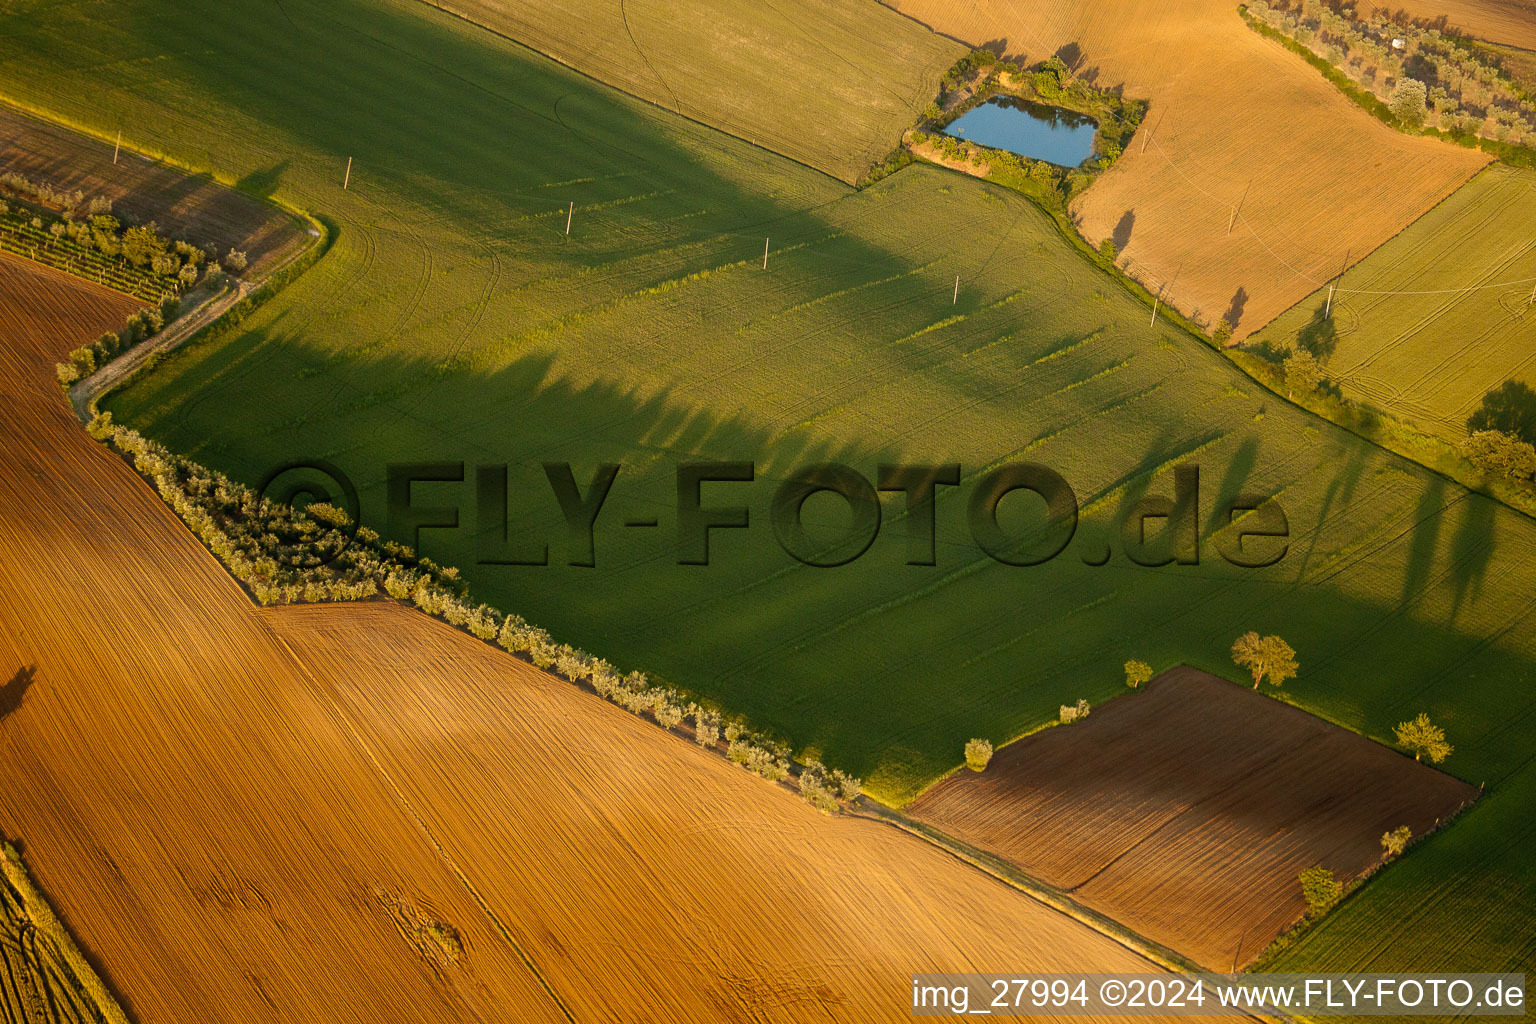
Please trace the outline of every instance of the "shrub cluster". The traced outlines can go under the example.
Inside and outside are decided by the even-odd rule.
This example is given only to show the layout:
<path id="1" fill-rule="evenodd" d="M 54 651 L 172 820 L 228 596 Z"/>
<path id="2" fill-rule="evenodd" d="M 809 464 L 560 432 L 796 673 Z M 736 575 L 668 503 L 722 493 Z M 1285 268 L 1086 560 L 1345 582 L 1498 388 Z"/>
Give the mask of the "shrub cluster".
<path id="1" fill-rule="evenodd" d="M 146 307 L 132 314 L 126 320 L 122 332 L 106 332 L 94 341 L 71 351 L 63 362 L 56 364 L 56 373 L 60 384 L 66 387 L 100 369 L 118 355 L 160 332 L 166 322 L 174 318 L 179 310 L 180 300 L 174 296 L 166 296 L 157 307 Z"/>
<path id="2" fill-rule="evenodd" d="M 798 782 L 801 794 L 813 806 L 825 813 L 834 813 L 841 807 L 840 801 L 853 802 L 861 793 L 861 781 L 838 770 L 829 770 L 817 759 L 807 761 L 800 774 Z"/>
<path id="3" fill-rule="evenodd" d="M 133 430 L 113 424 L 110 414 L 98 414 L 87 427 L 91 436 L 123 453 L 189 527 L 263 605 L 364 600 L 385 593 L 579 685 L 589 686 L 598 694 L 638 716 L 649 716 L 662 728 L 673 729 L 692 717 L 698 744 L 714 750 L 723 730 L 730 760 L 774 782 L 786 780 L 791 772 L 788 749 L 782 744 L 752 733 L 738 720 L 722 725 L 722 716 L 638 671 L 623 673 L 603 659 L 554 639 L 546 630 L 471 599 L 455 568 L 439 566 L 363 526 L 354 528 L 347 511 L 319 502 L 301 509 L 265 499 L 250 488 L 177 455 Z M 860 793 L 860 780 L 811 760 L 801 774 L 800 792 L 820 810 L 834 810 L 838 800 L 852 800 Z"/>
<path id="4" fill-rule="evenodd" d="M 1091 709 L 1087 699 L 1080 699 L 1073 705 L 1060 705 L 1059 710 L 1059 720 L 1061 724 L 1071 724 L 1089 716 Z"/>
<path id="5" fill-rule="evenodd" d="M 1532 480 L 1536 475 L 1536 447 L 1505 432 L 1496 430 L 1475 430 L 1460 445 L 1460 453 L 1470 462 L 1485 472 L 1495 473 L 1513 480 Z"/>

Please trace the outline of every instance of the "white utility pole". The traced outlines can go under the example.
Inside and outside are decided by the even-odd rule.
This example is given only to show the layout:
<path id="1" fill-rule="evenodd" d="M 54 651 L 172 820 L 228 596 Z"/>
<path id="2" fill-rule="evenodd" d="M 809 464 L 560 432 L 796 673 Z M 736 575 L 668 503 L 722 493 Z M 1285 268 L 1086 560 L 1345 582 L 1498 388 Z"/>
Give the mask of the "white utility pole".
<path id="1" fill-rule="evenodd" d="M 957 273 L 955 281 L 954 294 L 952 302 L 952 305 L 957 304 L 958 296 L 959 275 Z"/>
<path id="2" fill-rule="evenodd" d="M 768 265 L 769 243 L 769 238 L 765 236 L 765 243 L 762 269 L 766 270 Z"/>
<path id="3" fill-rule="evenodd" d="M 568 217 L 565 232 L 566 237 L 568 238 L 570 234 L 574 209 L 574 202 L 571 200 L 568 210 Z"/>
<path id="4" fill-rule="evenodd" d="M 114 153 L 113 164 L 117 166 L 121 143 L 121 130 L 118 130 Z"/>
<path id="5" fill-rule="evenodd" d="M 1154 305 L 1151 320 L 1149 323 L 1149 327 L 1154 326 L 1160 301 L 1161 287 L 1158 293 L 1155 294 L 1154 299 Z"/>
<path id="6" fill-rule="evenodd" d="M 352 157 L 349 156 L 347 162 L 344 180 L 344 190 L 349 189 L 350 171 L 352 164 Z"/>

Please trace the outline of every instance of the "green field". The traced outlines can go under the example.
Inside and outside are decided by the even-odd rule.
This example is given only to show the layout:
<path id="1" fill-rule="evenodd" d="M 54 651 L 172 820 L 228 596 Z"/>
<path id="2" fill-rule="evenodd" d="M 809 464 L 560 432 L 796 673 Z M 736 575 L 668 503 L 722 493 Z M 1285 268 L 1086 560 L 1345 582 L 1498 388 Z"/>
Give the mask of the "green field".
<path id="1" fill-rule="evenodd" d="M 968 49 L 871 0 L 588 0 L 578 15 L 562 0 L 433 0 L 437 5 L 518 41 L 619 89 L 790 157 L 852 183 L 895 148 L 902 133 L 937 94 L 939 79 Z"/>
<path id="2" fill-rule="evenodd" d="M 1341 277 L 1333 304 L 1332 325 L 1322 318 L 1329 290 L 1325 287 L 1250 338 L 1248 344 L 1287 349 L 1300 345 L 1321 346 L 1327 373 L 1347 395 L 1455 443 L 1465 436 L 1467 417 L 1480 406 L 1484 394 L 1508 378 L 1536 382 L 1536 236 L 1536 171 L 1496 163 Z"/>
<path id="3" fill-rule="evenodd" d="M 384 526 L 384 464 L 393 461 L 465 461 L 468 481 L 417 485 L 417 505 L 459 505 L 462 529 L 423 532 L 424 552 L 464 568 L 476 594 L 624 667 L 645 667 L 866 778 L 876 796 L 898 803 L 958 763 L 966 738 L 1006 739 L 1055 717 L 1058 704 L 1119 693 L 1127 657 L 1232 673 L 1226 649 L 1247 628 L 1282 633 L 1297 649 L 1303 671 L 1286 691 L 1304 706 L 1379 739 L 1420 709 L 1442 722 L 1457 749 L 1447 768 L 1491 789 L 1485 803 L 1351 901 L 1287 962 L 1294 967 L 1367 959 L 1404 970 L 1530 963 L 1536 780 L 1526 752 L 1536 747 L 1536 524 L 1274 399 L 1201 342 L 1148 320 L 1149 310 L 1074 253 L 1036 209 L 1008 190 L 931 168 L 911 167 L 863 191 L 630 99 L 424 5 L 339 0 L 320 8 L 230 5 L 173 13 L 147 3 L 73 2 L 0 18 L 0 89 L 23 101 L 246 182 L 327 216 L 339 229 L 333 250 L 236 332 L 183 351 L 108 405 L 116 416 L 193 457 L 255 484 L 290 459 L 329 459 L 359 483 L 365 521 Z M 1070 480 L 1084 509 L 1083 538 L 1045 567 L 1009 568 L 982 556 L 963 526 L 968 487 L 941 491 L 936 567 L 908 566 L 900 495 L 887 496 L 881 535 L 862 559 L 836 570 L 799 567 L 775 544 L 767 513 L 773 486 L 797 465 L 843 460 L 873 479 L 879 462 L 960 462 L 967 478 L 1016 458 L 1048 463 Z M 1170 493 L 1179 462 L 1200 465 L 1202 530 L 1214 532 L 1218 497 L 1243 491 L 1277 495 L 1291 519 L 1290 554 L 1269 570 L 1236 569 L 1207 549 L 1200 565 L 1143 568 L 1117 552 L 1106 566 L 1087 566 L 1105 531 L 1143 493 Z M 691 457 L 756 461 L 755 484 L 709 484 L 705 504 L 750 504 L 753 528 L 715 534 L 710 567 L 675 564 L 675 467 Z M 548 537 L 550 567 L 476 566 L 475 465 L 509 463 L 515 535 Z M 567 567 L 564 526 L 538 463 L 570 460 L 583 488 L 596 462 L 623 464 L 598 524 L 596 568 Z M 1381 943 L 1405 893 L 1414 893 L 1400 943 Z M 1002 506 L 1010 523 L 1031 512 L 1024 497 Z M 813 499 L 807 515 L 826 523 L 838 515 Z M 350 190 L 339 188 L 347 156 L 355 158 Z"/>

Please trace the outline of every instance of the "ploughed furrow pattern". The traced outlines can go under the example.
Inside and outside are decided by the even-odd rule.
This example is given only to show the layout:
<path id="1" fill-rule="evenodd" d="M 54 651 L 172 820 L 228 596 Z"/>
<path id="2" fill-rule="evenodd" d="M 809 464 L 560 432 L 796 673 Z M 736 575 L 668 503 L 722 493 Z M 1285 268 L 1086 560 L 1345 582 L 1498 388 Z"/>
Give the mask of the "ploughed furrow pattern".
<path id="1" fill-rule="evenodd" d="M 938 784 L 909 806 L 910 813 L 1071 892 L 1075 898 L 1213 969 L 1227 970 L 1250 961 L 1305 911 L 1297 876 L 1306 867 L 1322 863 L 1346 883 L 1370 871 L 1381 860 L 1380 836 L 1403 824 L 1420 836 L 1476 797 L 1478 789 L 1289 705 L 1194 669 L 1177 667 L 1145 686 L 1094 710 L 1086 721 L 1045 731 L 1003 748 L 981 775 L 963 771 Z"/>

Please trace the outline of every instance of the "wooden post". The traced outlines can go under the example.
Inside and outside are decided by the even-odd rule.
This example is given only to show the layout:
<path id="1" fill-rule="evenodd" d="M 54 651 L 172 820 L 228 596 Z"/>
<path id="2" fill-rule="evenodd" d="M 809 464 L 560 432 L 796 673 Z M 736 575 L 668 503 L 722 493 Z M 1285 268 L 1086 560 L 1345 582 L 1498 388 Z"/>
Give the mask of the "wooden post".
<path id="1" fill-rule="evenodd" d="M 957 274 L 955 279 L 954 294 L 952 301 L 952 305 L 957 304 L 958 296 L 959 275 Z"/>
<path id="2" fill-rule="evenodd" d="M 1141 152 L 1144 153 L 1152 135 L 1155 134 L 1156 125 L 1151 130 L 1144 134 L 1141 148 Z M 1160 126 L 1161 121 L 1166 114 L 1166 109 L 1160 113 L 1160 116 L 1156 126 Z"/>
<path id="3" fill-rule="evenodd" d="M 1245 191 L 1239 202 L 1233 209 L 1232 215 L 1229 221 L 1229 226 L 1227 234 L 1230 235 L 1235 225 L 1235 221 L 1246 198 L 1246 194 L 1251 187 L 1251 180 L 1245 188 Z"/>
<path id="4" fill-rule="evenodd" d="M 572 223 L 574 207 L 574 202 L 571 200 L 568 210 L 568 218 L 565 230 L 565 234 L 567 238 L 569 237 Z"/>
<path id="5" fill-rule="evenodd" d="M 118 130 L 114 153 L 113 164 L 117 166 L 119 156 L 121 141 L 121 130 Z"/>
<path id="6" fill-rule="evenodd" d="M 1335 288 L 1337 281 L 1348 268 L 1348 259 L 1353 250 L 1348 250 L 1339 274 L 1334 280 L 1330 282 L 1330 292 L 1325 309 L 1325 319 L 1331 318 L 1331 307 L 1334 296 Z"/>
<path id="7" fill-rule="evenodd" d="M 766 270 L 768 265 L 769 243 L 769 238 L 765 237 L 765 244 L 762 269 Z"/>
<path id="8" fill-rule="evenodd" d="M 349 156 L 348 158 L 344 180 L 344 190 L 349 189 L 350 171 L 352 164 L 352 157 Z"/>

